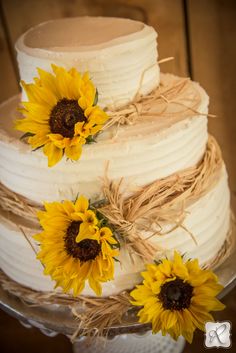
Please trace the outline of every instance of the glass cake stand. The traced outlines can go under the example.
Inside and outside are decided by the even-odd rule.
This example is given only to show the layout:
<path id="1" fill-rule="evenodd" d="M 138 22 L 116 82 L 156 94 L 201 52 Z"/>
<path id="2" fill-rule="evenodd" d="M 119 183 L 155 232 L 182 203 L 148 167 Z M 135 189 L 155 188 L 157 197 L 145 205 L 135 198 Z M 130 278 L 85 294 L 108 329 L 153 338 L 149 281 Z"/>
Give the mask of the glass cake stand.
<path id="1" fill-rule="evenodd" d="M 107 353 L 161 353 L 178 353 L 182 352 L 185 342 L 184 338 L 180 337 L 176 343 L 170 336 L 163 336 L 160 334 L 152 335 L 150 329 L 150 325 L 138 323 L 135 314 L 128 312 L 125 316 L 122 323 L 116 326 L 111 327 L 106 344 L 104 339 L 98 339 L 88 346 L 85 337 L 77 338 L 73 344 L 73 352 L 98 353 L 102 352 Z M 48 336 L 53 337 L 60 333 L 69 337 L 74 333 L 77 327 L 78 323 L 73 317 L 70 310 L 65 306 L 54 304 L 39 306 L 30 306 L 26 304 L 19 298 L 0 288 L 0 307 L 6 312 L 20 321 L 26 328 L 34 327 L 38 328 L 41 332 Z M 232 253 L 215 271 L 219 278 L 220 283 L 224 285 L 224 290 L 220 293 L 219 298 L 225 296 L 236 284 L 236 247 L 234 246 Z"/>

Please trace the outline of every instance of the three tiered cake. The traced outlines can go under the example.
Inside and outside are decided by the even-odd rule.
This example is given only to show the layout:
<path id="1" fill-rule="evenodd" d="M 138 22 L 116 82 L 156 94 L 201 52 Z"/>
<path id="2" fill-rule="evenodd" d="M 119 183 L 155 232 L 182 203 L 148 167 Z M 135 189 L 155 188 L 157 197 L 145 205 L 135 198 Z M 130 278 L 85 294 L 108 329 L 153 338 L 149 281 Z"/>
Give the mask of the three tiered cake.
<path id="1" fill-rule="evenodd" d="M 114 265 L 106 265 L 115 276 L 100 274 L 103 296 L 111 296 L 133 288 L 142 281 L 140 272 L 144 270 L 145 264 L 155 262 L 164 257 L 172 257 L 175 250 L 189 258 L 197 258 L 201 265 L 217 264 L 217 255 L 221 250 L 230 231 L 230 201 L 227 175 L 219 147 L 213 137 L 208 135 L 207 124 L 209 98 L 203 88 L 196 82 L 169 74 L 160 74 L 156 40 L 157 34 L 153 28 L 140 22 L 126 19 L 85 17 L 50 21 L 34 27 L 21 36 L 16 44 L 17 56 L 23 92 L 3 103 L 0 108 L 2 118 L 0 159 L 1 169 L 1 185 L 0 265 L 5 274 L 18 283 L 37 291 L 52 291 L 56 281 L 58 286 L 71 294 L 71 289 L 86 296 L 93 296 L 100 291 L 91 279 L 78 288 L 58 278 L 46 260 L 64 252 L 73 257 L 73 267 L 78 259 L 88 273 L 98 257 L 102 254 L 99 267 L 115 258 Z M 65 216 L 64 247 L 48 255 L 46 232 L 58 242 L 59 226 Z M 37 209 L 43 232 L 36 236 L 41 231 L 36 215 Z M 54 218 L 56 233 L 49 229 Z M 63 255 L 60 266 L 66 266 L 66 256 Z M 51 219 L 48 214 L 52 208 L 55 214 Z M 20 141 L 21 132 L 26 132 L 25 138 Z M 37 260 L 36 254 L 41 247 L 41 254 Z M 106 259 L 105 246 L 110 255 Z M 17 130 L 13 127 L 15 119 Z M 56 259 L 54 265 L 59 266 Z"/>

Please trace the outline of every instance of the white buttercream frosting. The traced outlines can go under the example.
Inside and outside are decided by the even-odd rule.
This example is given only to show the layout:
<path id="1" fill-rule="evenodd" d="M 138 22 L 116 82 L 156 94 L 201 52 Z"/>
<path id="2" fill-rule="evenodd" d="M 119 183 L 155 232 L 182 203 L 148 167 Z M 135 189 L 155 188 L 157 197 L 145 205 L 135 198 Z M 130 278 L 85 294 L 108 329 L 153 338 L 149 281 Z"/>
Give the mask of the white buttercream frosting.
<path id="1" fill-rule="evenodd" d="M 1 182 L 13 191 L 38 203 L 67 199 L 75 199 L 78 194 L 83 194 L 93 201 L 102 197 L 102 179 L 108 165 L 108 177 L 113 180 L 123 179 L 124 194 L 130 194 L 138 187 L 168 176 L 198 163 L 204 154 L 208 137 L 207 131 L 208 95 L 197 83 L 188 80 L 185 97 L 181 97 L 181 105 L 169 104 L 165 110 L 165 117 L 157 113 L 157 101 L 152 101 L 148 116 L 129 125 L 114 126 L 100 133 L 95 144 L 83 146 L 82 158 L 76 162 L 67 161 L 64 157 L 54 168 L 48 168 L 47 159 L 40 150 L 33 152 L 30 146 L 19 140 L 21 133 L 13 129 L 13 121 L 16 117 L 16 109 L 21 100 L 27 99 L 23 91 L 23 97 L 15 96 L 0 106 L 1 125 L 0 132 L 0 156 Z M 68 69 L 74 67 L 82 72 L 88 70 L 99 92 L 99 103 L 102 107 L 117 108 L 133 100 L 137 93 L 145 95 L 161 84 L 165 89 L 174 76 L 166 74 L 161 74 L 161 83 L 157 55 L 156 33 L 153 28 L 140 22 L 124 19 L 84 17 L 58 20 L 46 22 L 33 28 L 20 37 L 16 46 L 21 79 L 30 83 L 37 74 L 37 66 L 50 72 L 52 63 L 63 66 Z M 220 179 L 215 186 L 186 209 L 186 217 L 183 225 L 188 231 L 178 228 L 167 234 L 150 238 L 152 242 L 166 254 L 176 249 L 192 258 L 198 258 L 201 264 L 205 263 L 215 256 L 223 244 L 230 225 L 229 192 L 225 167 L 223 167 Z M 54 284 L 49 277 L 43 275 L 43 268 L 25 237 L 16 224 L 20 224 L 29 237 L 35 233 L 33 225 L 17 216 L 10 216 L 3 212 L 0 216 L 0 266 L 6 274 L 16 281 L 34 289 L 44 291 L 53 290 Z M 145 268 L 142 260 L 138 256 L 133 263 L 125 247 L 120 252 L 120 263 L 115 263 L 115 280 L 103 284 L 103 296 L 113 295 L 130 288 L 141 281 L 140 272 Z M 172 114 L 188 105 L 196 94 L 200 102 L 194 113 L 176 119 Z M 94 295 L 91 289 L 86 285 L 83 295 Z M 143 238 L 149 237 L 150 233 L 142 232 Z M 163 228 L 169 229 L 171 224 L 163 224 Z M 35 249 L 37 245 L 32 238 Z M 194 237 L 196 244 L 192 238 L 190 232 Z"/>
<path id="2" fill-rule="evenodd" d="M 142 186 L 153 181 L 194 165 L 200 160 L 204 153 L 207 141 L 207 118 L 201 114 L 176 122 L 171 114 L 173 107 L 169 105 L 168 116 L 164 118 L 154 115 L 137 122 L 133 125 L 125 125 L 111 128 L 98 135 L 97 143 L 84 146 L 81 158 L 78 162 L 67 161 L 65 158 L 53 168 L 48 168 L 47 159 L 41 150 L 32 152 L 30 146 L 18 140 L 21 134 L 12 130 L 12 121 L 15 117 L 16 107 L 20 97 L 14 97 L 0 107 L 0 115 L 5 118 L 3 127 L 1 131 L 0 154 L 1 180 L 10 189 L 36 202 L 61 200 L 68 198 L 73 200 L 80 193 L 94 200 L 101 197 L 102 178 L 104 174 L 107 163 L 109 163 L 108 174 L 111 179 L 118 180 L 123 177 L 127 192 L 133 192 L 136 186 Z M 204 113 L 208 113 L 208 97 L 204 90 L 196 83 L 189 81 L 189 92 L 196 91 L 200 94 L 201 103 L 197 110 Z M 172 75 L 163 75 L 162 80 L 163 84 L 170 79 Z M 186 104 L 189 103 L 186 97 Z"/>
<path id="3" fill-rule="evenodd" d="M 102 106 L 117 107 L 132 101 L 137 93 L 146 94 L 159 85 L 159 72 L 156 37 L 157 33 L 153 28 L 140 22 L 127 19 L 100 17 L 79 17 L 54 20 L 43 23 L 31 29 L 21 36 L 16 43 L 17 57 L 21 79 L 29 83 L 37 74 L 37 67 L 51 72 L 51 63 L 70 69 L 74 67 L 81 72 L 89 71 L 91 78 L 98 90 L 98 104 Z M 23 91 L 23 100 L 27 99 Z"/>
<path id="4" fill-rule="evenodd" d="M 193 241 L 187 232 L 180 228 L 176 229 L 169 234 L 152 238 L 153 242 L 164 249 L 167 249 L 167 254 L 175 249 L 179 250 L 181 253 L 185 253 L 187 257 L 199 259 L 200 265 L 212 259 L 217 253 L 223 244 L 230 225 L 229 191 L 227 181 L 227 173 L 223 167 L 221 177 L 216 186 L 193 204 L 187 208 L 187 216 L 184 222 L 184 226 L 194 235 L 197 245 Z M 54 284 L 48 276 L 43 275 L 43 268 L 41 264 L 37 259 L 29 244 L 21 232 L 13 222 L 1 216 L 0 235 L 0 266 L 10 277 L 16 281 L 34 289 L 44 291 L 53 290 Z M 138 273 L 144 269 L 144 265 L 141 260 L 137 258 L 134 263 L 131 261 L 127 251 L 123 248 L 119 258 L 121 264 L 115 263 L 115 280 L 103 284 L 103 295 L 105 296 L 117 294 L 123 290 L 132 288 L 142 280 Z M 87 286 L 83 292 L 84 295 L 94 295 L 91 289 Z M 26 234 L 32 234 L 32 229 L 25 228 Z M 38 244 L 34 243 L 36 250 Z"/>

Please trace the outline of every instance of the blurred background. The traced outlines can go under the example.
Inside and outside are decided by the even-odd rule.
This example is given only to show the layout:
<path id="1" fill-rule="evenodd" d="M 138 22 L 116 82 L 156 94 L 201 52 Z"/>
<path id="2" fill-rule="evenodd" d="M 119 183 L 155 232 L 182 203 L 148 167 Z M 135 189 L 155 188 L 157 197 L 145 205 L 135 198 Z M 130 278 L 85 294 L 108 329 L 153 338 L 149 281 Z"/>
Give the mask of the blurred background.
<path id="1" fill-rule="evenodd" d="M 0 79 L 0 102 L 19 92 L 19 79 L 14 44 L 17 38 L 30 27 L 47 20 L 56 18 L 80 16 L 84 15 L 125 17 L 142 21 L 154 27 L 158 33 L 158 44 L 159 60 L 173 55 L 175 60 L 161 65 L 161 71 L 170 72 L 181 76 L 190 77 L 194 80 L 200 82 L 210 96 L 210 113 L 216 114 L 218 118 L 209 118 L 209 131 L 216 136 L 221 146 L 229 174 L 229 178 L 232 195 L 232 206 L 236 211 L 236 169 L 235 165 L 236 145 L 236 16 L 236 0 L 230 0 L 69 0 L 0 0 Z M 45 336 L 36 329 L 26 329 L 14 319 L 0 310 L 0 353 L 32 353 L 58 353 L 73 352 L 68 339 L 62 336 L 51 338 Z M 223 300 L 227 306 L 226 310 L 215 315 L 216 320 L 230 320 L 233 325 L 233 347 L 226 351 L 231 352 L 236 352 L 235 328 L 236 324 L 236 290 L 232 290 Z M 203 344 L 204 336 L 202 332 L 198 332 L 195 336 L 194 343 L 185 347 L 184 353 L 206 352 Z M 212 353 L 220 351 L 211 348 Z"/>

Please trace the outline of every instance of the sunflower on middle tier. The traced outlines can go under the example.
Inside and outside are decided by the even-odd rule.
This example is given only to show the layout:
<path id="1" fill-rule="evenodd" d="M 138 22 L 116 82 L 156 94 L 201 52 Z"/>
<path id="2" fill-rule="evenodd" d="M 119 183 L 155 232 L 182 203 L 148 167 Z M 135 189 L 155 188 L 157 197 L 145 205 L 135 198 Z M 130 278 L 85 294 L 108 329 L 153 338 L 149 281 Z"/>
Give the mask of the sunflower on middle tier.
<path id="1" fill-rule="evenodd" d="M 15 124 L 15 128 L 23 132 L 28 142 L 34 150 L 42 147 L 44 153 L 48 158 L 48 166 L 51 167 L 60 161 L 64 153 L 70 160 L 79 160 L 82 150 L 82 145 L 93 140 L 93 136 L 99 132 L 108 118 L 107 114 L 97 105 L 98 93 L 87 72 L 83 76 L 74 68 L 67 70 L 52 64 L 53 74 L 38 68 L 39 77 L 34 78 L 34 83 L 26 84 L 23 80 L 21 83 L 28 97 L 28 101 L 22 102 L 23 108 L 20 110 L 24 117 L 23 119 L 18 119 Z"/>
<path id="2" fill-rule="evenodd" d="M 87 281 L 92 289 L 97 295 L 101 295 L 102 291 L 101 283 L 112 280 L 114 276 L 114 260 L 119 253 L 118 249 L 118 243 L 113 235 L 112 230 L 107 226 L 102 225 L 104 220 L 98 218 L 95 210 L 89 209 L 89 202 L 85 197 L 81 196 L 74 203 L 67 200 L 61 203 L 59 202 L 45 203 L 45 211 L 38 211 L 38 217 L 43 231 L 33 237 L 40 243 L 40 250 L 37 257 L 45 267 L 44 274 L 49 275 L 56 283 L 56 287 L 61 286 L 66 294 L 72 289 L 74 297 L 78 295 L 82 292 Z"/>

